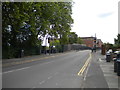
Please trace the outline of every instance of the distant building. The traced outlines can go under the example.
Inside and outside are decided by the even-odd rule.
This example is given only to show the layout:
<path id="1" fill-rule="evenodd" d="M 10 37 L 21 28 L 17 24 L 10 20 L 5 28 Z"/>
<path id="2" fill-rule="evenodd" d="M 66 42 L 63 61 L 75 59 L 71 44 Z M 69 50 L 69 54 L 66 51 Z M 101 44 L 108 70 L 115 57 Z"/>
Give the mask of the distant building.
<path id="1" fill-rule="evenodd" d="M 101 48 L 103 44 L 104 43 L 100 40 L 102 39 L 97 39 L 97 47 L 100 47 Z"/>
<path id="2" fill-rule="evenodd" d="M 95 40 L 95 37 L 81 37 L 82 42 L 83 40 L 83 44 L 84 44 L 88 47 L 92 48 L 96 45 L 96 47 L 102 48 L 101 47 L 103 43 L 101 40 L 102 39 L 98 39 L 96 38 Z M 96 43 L 95 42 L 96 39 Z"/>

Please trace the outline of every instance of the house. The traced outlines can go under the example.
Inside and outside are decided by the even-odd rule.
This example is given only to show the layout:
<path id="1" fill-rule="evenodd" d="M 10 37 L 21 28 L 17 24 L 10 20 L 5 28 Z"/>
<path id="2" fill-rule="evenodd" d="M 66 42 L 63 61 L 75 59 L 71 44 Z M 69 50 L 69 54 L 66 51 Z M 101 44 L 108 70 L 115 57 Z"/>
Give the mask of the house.
<path id="1" fill-rule="evenodd" d="M 103 43 L 101 40 L 102 39 L 98 39 L 95 37 L 81 37 L 82 42 L 83 40 L 83 44 L 84 44 L 88 47 L 93 48 L 95 46 L 99 48 L 101 48 L 101 47 Z"/>

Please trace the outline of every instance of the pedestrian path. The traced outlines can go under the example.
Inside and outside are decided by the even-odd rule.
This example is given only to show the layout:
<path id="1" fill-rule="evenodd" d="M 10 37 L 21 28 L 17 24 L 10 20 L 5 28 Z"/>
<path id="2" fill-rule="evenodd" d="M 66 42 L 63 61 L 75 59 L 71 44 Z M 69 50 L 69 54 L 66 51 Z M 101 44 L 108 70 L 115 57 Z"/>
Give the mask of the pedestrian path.
<path id="1" fill-rule="evenodd" d="M 112 63 L 107 64 L 105 63 L 101 64 L 100 66 L 103 72 L 107 82 L 109 86 L 109 88 L 118 88 L 118 76 L 117 76 L 115 72 L 114 74 L 114 70 L 113 67 L 114 67 Z"/>
<path id="2" fill-rule="evenodd" d="M 104 61 L 106 60 L 101 60 L 100 62 L 100 66 L 104 74 L 104 76 L 108 84 L 109 88 L 118 88 L 118 78 L 119 78 L 115 72 L 114 74 L 114 62 L 113 61 L 109 62 Z"/>
<path id="3" fill-rule="evenodd" d="M 114 63 L 113 61 L 109 62 L 106 62 L 106 57 L 105 55 L 101 55 L 101 53 L 102 52 L 98 51 L 95 53 L 96 52 L 92 53 L 92 58 L 90 66 L 88 69 L 88 71 L 86 77 L 86 78 L 83 84 L 83 88 L 101 88 L 107 90 L 112 90 L 112 89 L 116 90 L 120 90 L 120 85 L 119 87 L 120 81 L 120 76 L 119 78 L 115 72 L 114 74 Z"/>

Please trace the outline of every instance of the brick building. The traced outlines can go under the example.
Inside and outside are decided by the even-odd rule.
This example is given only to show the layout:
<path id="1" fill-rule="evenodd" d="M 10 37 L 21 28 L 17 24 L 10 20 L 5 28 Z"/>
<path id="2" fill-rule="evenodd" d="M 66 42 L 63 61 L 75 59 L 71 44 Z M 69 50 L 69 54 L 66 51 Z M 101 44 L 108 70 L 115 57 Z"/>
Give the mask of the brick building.
<path id="1" fill-rule="evenodd" d="M 95 42 L 95 37 L 81 37 L 81 40 L 84 42 L 82 43 L 89 47 L 93 48 L 95 44 L 94 40 Z M 101 40 L 102 39 L 96 39 L 96 47 L 102 48 L 101 47 L 103 43 Z"/>
<path id="2" fill-rule="evenodd" d="M 101 48 L 103 44 L 104 43 L 100 40 L 102 39 L 97 39 L 97 46 Z"/>

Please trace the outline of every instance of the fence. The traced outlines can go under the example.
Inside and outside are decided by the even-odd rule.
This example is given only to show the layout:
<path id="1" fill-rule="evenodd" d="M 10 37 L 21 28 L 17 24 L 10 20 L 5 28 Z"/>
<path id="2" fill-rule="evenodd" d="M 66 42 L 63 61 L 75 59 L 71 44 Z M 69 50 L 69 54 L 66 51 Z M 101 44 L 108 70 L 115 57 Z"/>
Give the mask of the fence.
<path id="1" fill-rule="evenodd" d="M 80 44 L 67 44 L 69 45 L 64 45 L 64 51 L 75 50 L 81 50 L 92 49 L 90 47 L 84 46 Z"/>
<path id="2" fill-rule="evenodd" d="M 45 46 L 37 47 L 26 48 L 20 49 L 22 48 L 16 48 L 7 50 L 3 49 L 2 52 L 2 58 L 5 59 L 14 58 L 18 58 L 26 56 L 37 55 L 49 53 L 57 53 L 73 50 L 81 50 L 92 49 L 89 47 L 78 44 L 69 44 L 65 45 L 59 45 L 54 48 L 52 47 L 48 49 L 47 50 Z"/>

